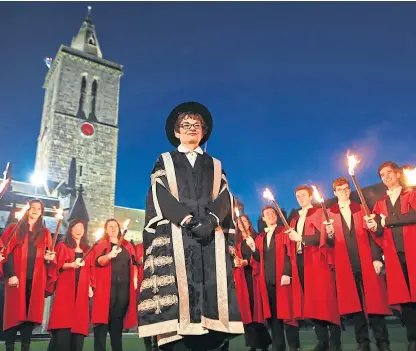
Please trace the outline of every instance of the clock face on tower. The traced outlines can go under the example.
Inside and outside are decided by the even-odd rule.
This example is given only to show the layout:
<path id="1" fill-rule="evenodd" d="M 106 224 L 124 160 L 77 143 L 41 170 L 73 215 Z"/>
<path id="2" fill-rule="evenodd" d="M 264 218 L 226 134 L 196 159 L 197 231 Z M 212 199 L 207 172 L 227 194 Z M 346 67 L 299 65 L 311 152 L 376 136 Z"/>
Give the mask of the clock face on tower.
<path id="1" fill-rule="evenodd" d="M 94 134 L 94 127 L 91 123 L 85 122 L 81 124 L 81 132 L 83 136 L 90 137 Z"/>

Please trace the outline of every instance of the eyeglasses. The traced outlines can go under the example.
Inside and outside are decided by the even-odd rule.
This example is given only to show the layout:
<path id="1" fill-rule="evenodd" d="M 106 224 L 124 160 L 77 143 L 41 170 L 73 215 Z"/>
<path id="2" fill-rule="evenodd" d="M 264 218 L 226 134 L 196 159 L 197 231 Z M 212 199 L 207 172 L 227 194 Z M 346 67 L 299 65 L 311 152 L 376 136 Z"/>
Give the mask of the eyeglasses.
<path id="1" fill-rule="evenodd" d="M 350 187 L 345 187 L 347 188 L 338 189 L 340 188 L 336 189 L 336 191 L 341 193 L 350 191 Z"/>
<path id="2" fill-rule="evenodd" d="M 195 129 L 200 129 L 202 128 L 202 124 L 198 122 L 193 124 L 188 123 L 184 123 L 179 126 L 185 130 L 189 130 L 193 127 Z"/>

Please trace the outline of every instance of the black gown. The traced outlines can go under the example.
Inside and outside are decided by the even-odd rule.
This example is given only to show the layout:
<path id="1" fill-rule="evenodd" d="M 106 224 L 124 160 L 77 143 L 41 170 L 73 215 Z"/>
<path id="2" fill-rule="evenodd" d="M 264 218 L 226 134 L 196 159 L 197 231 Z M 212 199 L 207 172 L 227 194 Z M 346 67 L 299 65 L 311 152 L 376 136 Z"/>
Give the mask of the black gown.
<path id="1" fill-rule="evenodd" d="M 244 324 L 245 338 L 246 346 L 257 349 L 267 349 L 271 343 L 271 339 L 267 328 L 265 324 L 254 322 L 248 324 Z M 253 315 L 254 309 L 254 297 L 253 284 L 252 267 L 248 265 L 244 267 L 244 272 L 249 298 L 251 315 Z M 241 250 L 242 258 L 250 263 L 252 251 L 244 239 L 241 244 Z M 252 237 L 255 239 L 255 236 Z"/>
<path id="2" fill-rule="evenodd" d="M 143 233 L 144 254 L 144 278 L 154 282 L 151 286 L 141 287 L 139 306 L 139 337 L 159 336 L 159 346 L 163 347 L 170 343 L 183 339 L 185 343 L 196 344 L 196 350 L 215 349 L 227 337 L 244 333 L 238 305 L 232 270 L 232 259 L 228 251 L 228 246 L 233 246 L 234 232 L 232 217 L 233 198 L 229 191 L 225 175 L 222 171 L 221 163 L 205 153 L 198 156 L 193 168 L 185 154 L 175 150 L 161 155 L 155 164 L 151 177 L 151 186 L 147 196 L 145 226 Z M 190 231 L 180 225 L 182 221 L 189 213 L 195 217 L 203 217 L 210 213 L 214 214 L 219 220 L 220 227 L 211 233 L 211 241 L 203 245 L 197 242 Z"/>

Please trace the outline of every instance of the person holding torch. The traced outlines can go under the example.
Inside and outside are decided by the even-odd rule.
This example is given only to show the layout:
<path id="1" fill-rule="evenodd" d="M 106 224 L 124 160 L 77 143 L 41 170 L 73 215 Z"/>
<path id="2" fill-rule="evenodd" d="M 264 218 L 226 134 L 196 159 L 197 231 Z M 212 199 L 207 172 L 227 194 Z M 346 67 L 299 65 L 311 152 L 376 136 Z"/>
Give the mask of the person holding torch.
<path id="1" fill-rule="evenodd" d="M 349 180 L 343 177 L 333 181 L 333 191 L 338 200 L 328 211 L 332 223 L 326 226 L 327 242 L 330 247 L 334 247 L 334 262 L 336 281 L 338 307 L 340 314 L 351 318 L 354 326 L 355 336 L 359 351 L 370 351 L 369 324 L 370 324 L 379 351 L 389 351 L 389 337 L 384 316 L 393 314 L 388 306 L 386 284 L 381 274 L 382 260 L 382 253 L 372 236 L 364 227 L 363 219 L 365 215 L 364 206 L 350 200 L 351 190 Z"/>
<path id="2" fill-rule="evenodd" d="M 33 200 L 29 202 L 28 208 L 17 224 L 11 224 L 2 235 L 5 256 L 4 271 L 6 277 L 3 328 L 5 336 L 6 351 L 14 351 L 16 336 L 19 330 L 21 335 L 21 351 L 29 351 L 32 333 L 35 326 L 42 324 L 43 318 L 47 272 L 47 264 L 54 259 L 55 254 L 50 251 L 52 243 L 51 233 L 43 224 L 44 204 L 39 200 Z"/>
<path id="3" fill-rule="evenodd" d="M 256 246 L 256 250 L 253 254 L 253 258 L 259 263 L 258 273 L 254 276 L 255 296 L 255 305 L 266 319 L 271 330 L 273 350 L 284 350 L 286 346 L 285 332 L 290 351 L 296 351 L 300 346 L 298 325 L 294 318 L 292 306 L 292 287 L 291 283 L 292 269 L 289 254 L 292 246 L 285 232 L 286 228 L 283 226 L 278 226 L 278 215 L 276 209 L 269 205 L 262 208 L 262 219 L 266 225 L 265 232 L 258 235 L 255 242 Z"/>
<path id="4" fill-rule="evenodd" d="M 255 351 L 256 349 L 267 350 L 271 342 L 268 330 L 264 324 L 266 320 L 262 312 L 262 307 L 258 298 L 256 301 L 254 283 L 255 277 L 259 272 L 259 263 L 254 258 L 255 253 L 259 251 L 256 249 L 255 240 L 257 235 L 254 230 L 251 222 L 247 215 L 240 215 L 237 207 L 235 210 L 237 217 L 237 226 L 238 230 L 236 234 L 240 239 L 236 244 L 236 249 L 234 261 L 235 265 L 234 272 L 234 278 L 236 286 L 238 300 L 244 326 L 246 346 L 250 348 L 250 351 Z"/>
<path id="5" fill-rule="evenodd" d="M 288 232 L 290 240 L 302 244 L 302 250 L 292 249 L 290 253 L 292 266 L 293 304 L 295 318 L 310 319 L 313 323 L 318 342 L 313 351 L 341 351 L 341 338 L 340 317 L 338 312 L 334 277 L 330 264 L 325 237 L 325 217 L 322 209 L 312 206 L 313 192 L 312 187 L 304 185 L 295 188 L 295 196 L 301 208 L 290 224 L 292 229 Z"/>
<path id="6" fill-rule="evenodd" d="M 48 331 L 53 335 L 49 344 L 48 351 L 82 351 L 85 337 L 89 335 L 89 323 L 90 319 L 89 300 L 93 295 L 94 281 L 94 268 L 95 266 L 94 257 L 90 255 L 81 261 L 84 255 L 89 249 L 85 224 L 82 220 L 74 220 L 69 223 L 64 239 L 56 247 L 56 256 L 55 260 L 51 262 L 48 271 L 48 288 L 49 292 L 54 292 L 54 296 L 48 326 Z"/>
<path id="7" fill-rule="evenodd" d="M 414 250 L 416 246 L 416 195 L 415 191 L 404 189 L 401 184 L 402 172 L 398 165 L 391 161 L 385 161 L 378 169 L 378 174 L 387 190 L 383 198 L 377 201 L 373 209 L 376 218 L 366 217 L 367 226 L 374 234 L 383 251 L 385 263 L 385 272 L 386 276 L 388 301 L 390 305 L 400 305 L 401 309 L 402 320 L 405 325 L 409 344 L 408 351 L 416 351 L 416 256 Z"/>
<path id="8" fill-rule="evenodd" d="M 119 223 L 114 219 L 108 219 L 104 226 L 104 235 L 93 250 L 93 254 L 96 258 L 95 271 L 95 288 L 92 306 L 92 316 L 91 321 L 94 328 L 94 351 L 106 351 L 106 345 L 107 333 L 110 333 L 111 346 L 113 351 L 122 351 L 122 333 L 123 329 L 129 329 L 137 326 L 136 300 L 137 278 L 137 266 L 135 260 L 135 251 L 133 245 L 123 237 L 127 230 L 125 227 L 122 233 Z"/>

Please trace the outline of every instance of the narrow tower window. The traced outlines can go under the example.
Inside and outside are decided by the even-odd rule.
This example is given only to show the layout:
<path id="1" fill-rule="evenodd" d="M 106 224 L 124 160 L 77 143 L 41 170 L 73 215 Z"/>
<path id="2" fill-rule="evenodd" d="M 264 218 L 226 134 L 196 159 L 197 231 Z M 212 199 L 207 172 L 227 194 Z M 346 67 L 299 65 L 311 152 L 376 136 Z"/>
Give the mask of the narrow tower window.
<path id="1" fill-rule="evenodd" d="M 82 77 L 81 86 L 81 90 L 80 95 L 79 106 L 78 110 L 77 117 L 86 119 L 85 118 L 84 106 L 86 94 L 86 86 L 87 84 L 85 76 Z"/>
<path id="2" fill-rule="evenodd" d="M 96 79 L 95 79 L 92 84 L 91 97 L 91 105 L 89 119 L 93 121 L 97 121 L 96 115 L 96 111 L 97 93 L 98 83 Z"/>

